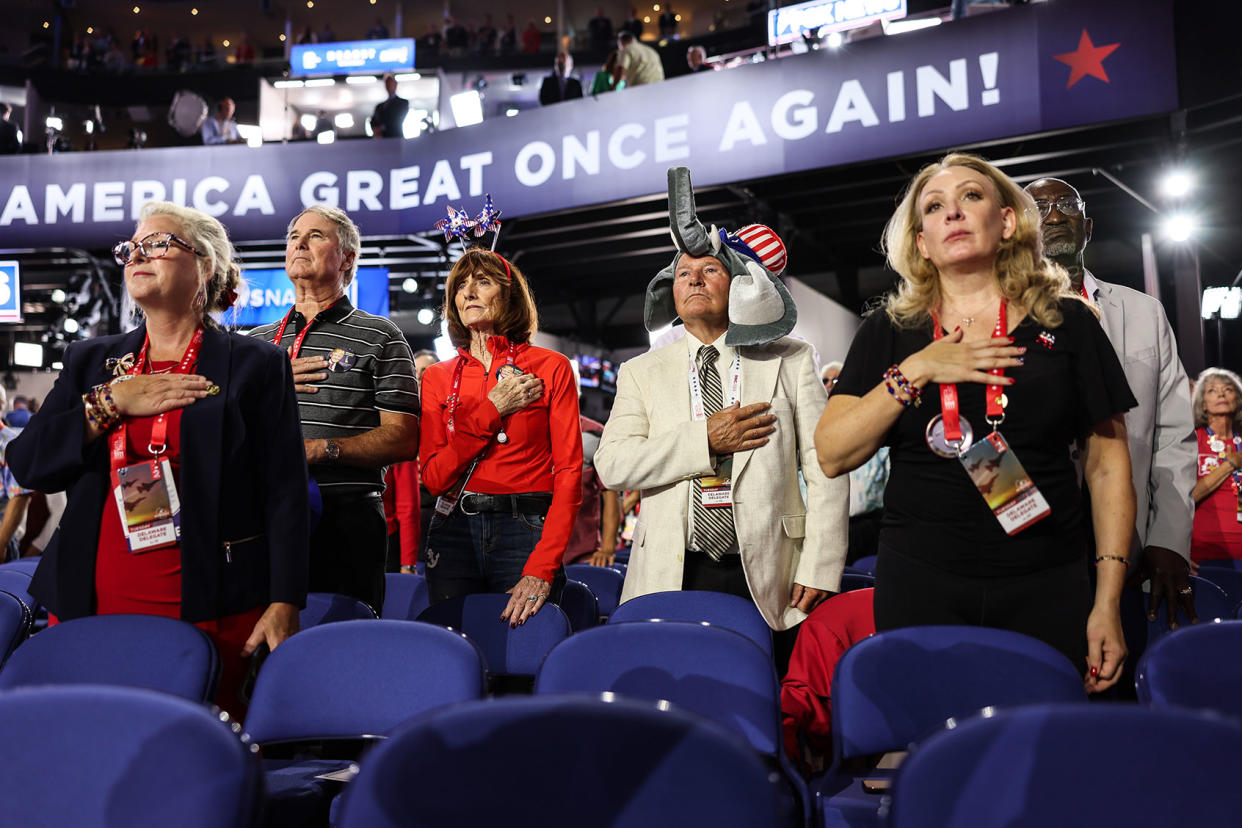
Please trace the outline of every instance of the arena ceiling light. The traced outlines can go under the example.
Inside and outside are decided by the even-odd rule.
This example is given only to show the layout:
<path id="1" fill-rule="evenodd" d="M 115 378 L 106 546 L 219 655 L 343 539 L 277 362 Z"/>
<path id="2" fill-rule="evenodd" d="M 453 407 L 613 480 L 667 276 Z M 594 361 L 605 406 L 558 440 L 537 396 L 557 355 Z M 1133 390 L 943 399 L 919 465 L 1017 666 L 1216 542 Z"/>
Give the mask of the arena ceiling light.
<path id="1" fill-rule="evenodd" d="M 1185 169 L 1175 169 L 1168 172 L 1160 182 L 1160 188 L 1163 195 L 1168 198 L 1179 199 L 1183 198 L 1190 194 L 1194 188 L 1195 182 L 1194 177 Z"/>
<path id="2" fill-rule="evenodd" d="M 26 342 L 13 342 L 13 364 L 18 366 L 36 368 L 42 368 L 44 364 L 44 349 L 42 344 Z"/>
<path id="3" fill-rule="evenodd" d="M 840 32 L 835 31 L 828 34 L 826 38 L 826 45 L 831 49 L 838 49 L 844 44 L 844 35 Z"/>
<path id="4" fill-rule="evenodd" d="M 274 88 L 282 89 L 291 88 L 301 88 L 305 85 L 303 80 L 278 80 L 273 83 Z"/>
<path id="5" fill-rule="evenodd" d="M 1228 287 L 1209 287 L 1204 289 L 1201 304 L 1201 318 L 1206 319 L 1212 319 L 1218 313 L 1222 319 L 1237 319 L 1242 313 L 1242 287 L 1232 286 Z"/>
<path id="6" fill-rule="evenodd" d="M 1170 240 L 1176 242 L 1187 242 L 1193 237 L 1198 229 L 1198 222 L 1193 216 L 1186 214 L 1172 214 L 1167 217 L 1164 224 L 1164 234 Z"/>
<path id="7" fill-rule="evenodd" d="M 346 83 L 352 85 L 368 85 L 378 83 L 378 78 L 372 75 L 357 75 L 346 77 Z"/>
<path id="8" fill-rule="evenodd" d="M 334 125 L 339 129 L 350 129 L 354 127 L 355 121 L 352 113 L 345 112 L 334 115 Z"/>
<path id="9" fill-rule="evenodd" d="M 416 318 L 420 325 L 430 325 L 434 323 L 435 317 L 435 312 L 432 308 L 424 307 L 417 312 Z"/>
<path id="10" fill-rule="evenodd" d="M 942 20 L 937 16 L 923 18 L 891 20 L 881 20 L 882 26 L 886 35 L 895 35 L 941 25 Z"/>
<path id="11" fill-rule="evenodd" d="M 417 292 L 419 285 L 417 279 L 413 277 L 406 277 L 401 284 L 402 291 L 408 294 L 413 294 Z"/>
<path id="12" fill-rule="evenodd" d="M 316 139 L 317 143 L 322 144 L 330 144 L 335 142 L 335 132 L 332 130 L 326 130 L 317 134 Z"/>
<path id="13" fill-rule="evenodd" d="M 421 79 L 421 74 L 417 72 L 406 73 L 396 74 L 393 78 L 399 83 L 417 81 Z"/>
<path id="14" fill-rule="evenodd" d="M 317 78 L 306 80 L 304 83 L 305 87 L 309 88 L 335 86 L 336 81 L 332 78 Z"/>
<path id="15" fill-rule="evenodd" d="M 318 121 L 317 117 L 313 114 L 305 113 L 300 116 L 299 121 L 300 124 L 308 133 L 314 131 L 317 125 Z"/>

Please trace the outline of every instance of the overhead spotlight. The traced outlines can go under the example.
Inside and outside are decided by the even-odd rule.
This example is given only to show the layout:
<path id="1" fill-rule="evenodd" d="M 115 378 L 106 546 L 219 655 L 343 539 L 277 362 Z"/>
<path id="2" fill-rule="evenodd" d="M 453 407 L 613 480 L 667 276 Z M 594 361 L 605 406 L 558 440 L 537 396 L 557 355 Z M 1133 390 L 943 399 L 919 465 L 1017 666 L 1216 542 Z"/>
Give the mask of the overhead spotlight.
<path id="1" fill-rule="evenodd" d="M 222 41 L 222 45 L 227 48 L 231 46 L 230 40 L 226 39 Z"/>
<path id="2" fill-rule="evenodd" d="M 63 362 L 59 361 L 52 362 L 50 367 L 54 370 L 63 370 Z"/>
<path id="3" fill-rule="evenodd" d="M 62 289 L 58 288 L 51 291 L 50 295 L 50 299 L 53 304 L 59 305 L 64 303 L 66 299 L 66 292 Z"/>
<path id="4" fill-rule="evenodd" d="M 86 33 L 88 34 L 92 34 L 94 33 L 94 29 L 91 25 L 86 28 Z"/>
<path id="5" fill-rule="evenodd" d="M 1187 196 L 1192 190 L 1194 186 L 1194 179 L 1187 171 L 1178 169 L 1170 172 L 1161 181 L 1161 191 L 1167 197 L 1177 199 Z"/>
<path id="6" fill-rule="evenodd" d="M 299 117 L 299 122 L 305 131 L 309 133 L 314 131 L 319 121 L 315 115 L 308 113 L 304 113 Z"/>
<path id="7" fill-rule="evenodd" d="M 513 117 L 519 114 L 520 110 L 516 108 L 511 108 L 506 109 L 505 113 L 506 117 Z"/>
<path id="8" fill-rule="evenodd" d="M 373 75 L 353 75 L 346 77 L 346 83 L 352 85 L 366 85 L 378 83 L 378 78 Z"/>
<path id="9" fill-rule="evenodd" d="M 45 120 L 46 129 L 58 131 L 63 131 L 63 119 L 57 116 L 48 116 Z"/>
<path id="10" fill-rule="evenodd" d="M 844 35 L 840 32 L 835 31 L 828 34 L 826 41 L 827 46 L 832 49 L 838 49 L 844 44 Z"/>
<path id="11" fill-rule="evenodd" d="M 71 317 L 67 317 L 63 322 L 62 328 L 66 333 L 75 334 L 79 332 L 80 328 L 79 322 L 75 319 Z"/>
<path id="12" fill-rule="evenodd" d="M 87 120 L 83 122 L 83 127 L 87 135 L 94 134 L 94 120 Z"/>
<path id="13" fill-rule="evenodd" d="M 192 16 L 197 16 L 199 12 L 197 8 L 191 8 L 190 12 Z"/>
<path id="14" fill-rule="evenodd" d="M 1203 319 L 1213 318 L 1218 312 L 1221 319 L 1237 319 L 1242 313 L 1242 287 L 1208 287 L 1203 290 L 1201 309 L 1201 315 Z"/>
<path id="15" fill-rule="evenodd" d="M 394 75 L 394 79 L 399 83 L 417 81 L 421 79 L 421 74 L 417 72 L 413 72 L 411 73 L 402 73 Z"/>
<path id="16" fill-rule="evenodd" d="M 279 36 L 279 40 L 282 42 L 286 42 L 286 35 L 282 32 Z"/>
<path id="17" fill-rule="evenodd" d="M 42 24 L 42 28 L 46 29 L 50 28 L 50 22 L 45 20 Z"/>
<path id="18" fill-rule="evenodd" d="M 424 307 L 417 312 L 416 318 L 419 323 L 423 325 L 432 325 L 435 319 L 435 314 L 434 310 L 428 307 Z"/>
<path id="19" fill-rule="evenodd" d="M 410 277 L 406 277 L 401 284 L 402 291 L 409 294 L 413 294 L 417 292 L 418 288 L 418 282 L 416 278 Z"/>
<path id="20" fill-rule="evenodd" d="M 304 86 L 304 82 L 301 80 L 278 80 L 273 83 L 273 87 L 278 89 L 291 88 L 300 88 Z"/>
<path id="21" fill-rule="evenodd" d="M 346 112 L 335 114 L 334 121 L 336 128 L 343 130 L 353 128 L 355 122 L 352 113 Z"/>
<path id="22" fill-rule="evenodd" d="M 140 7 L 138 6 L 134 6 L 131 11 L 135 14 L 139 14 L 140 12 Z"/>
<path id="23" fill-rule="evenodd" d="M 335 142 L 335 132 L 332 130 L 326 130 L 317 134 L 316 141 L 320 144 L 330 144 Z"/>
<path id="24" fill-rule="evenodd" d="M 552 22 L 552 18 L 549 16 L 545 16 L 544 20 L 545 24 L 549 24 Z"/>
<path id="25" fill-rule="evenodd" d="M 318 78 L 306 80 L 304 84 L 306 88 L 329 87 L 334 86 L 336 82 L 334 78 Z"/>
<path id="26" fill-rule="evenodd" d="M 1164 228 L 1165 234 L 1168 239 L 1175 242 L 1186 242 L 1193 236 L 1198 228 L 1197 222 L 1192 216 L 1185 214 L 1173 214 L 1167 219 Z"/>

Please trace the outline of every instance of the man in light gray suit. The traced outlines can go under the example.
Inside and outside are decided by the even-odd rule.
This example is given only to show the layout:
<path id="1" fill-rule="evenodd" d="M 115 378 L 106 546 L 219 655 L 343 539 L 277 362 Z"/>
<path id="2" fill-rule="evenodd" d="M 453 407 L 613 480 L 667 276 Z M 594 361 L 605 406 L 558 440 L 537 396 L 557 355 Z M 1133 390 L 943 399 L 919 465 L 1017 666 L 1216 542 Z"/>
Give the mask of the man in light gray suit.
<path id="1" fill-rule="evenodd" d="M 812 432 L 827 400 L 808 344 L 787 337 L 797 318 L 791 295 L 768 267 L 783 269 L 784 246 L 771 230 L 755 224 L 733 234 L 706 228 L 695 218 L 688 169 L 669 170 L 669 197 L 677 252 L 671 265 L 654 278 L 647 290 L 645 320 L 650 331 L 681 319 L 686 336 L 622 365 L 616 399 L 595 458 L 596 468 L 608 489 L 642 490 L 642 506 L 621 600 L 652 592 L 687 589 L 729 592 L 754 601 L 770 628 L 791 633 L 775 637 L 778 663 L 792 648 L 792 631 L 827 594 L 838 589 L 845 558 L 849 492 L 847 479 L 827 480 L 816 461 Z M 805 503 L 799 489 L 799 468 L 807 483 Z"/>
<path id="2" fill-rule="evenodd" d="M 1170 625 L 1174 627 L 1178 602 L 1193 622 L 1197 619 L 1188 582 L 1190 541 L 1195 511 L 1190 493 L 1195 484 L 1196 442 L 1188 382 L 1165 311 L 1158 300 L 1138 291 L 1097 280 L 1084 266 L 1084 251 L 1094 227 L 1078 191 L 1063 180 L 1045 177 L 1026 186 L 1041 212 L 1044 254 L 1068 270 L 1073 286 L 1100 309 L 1102 325 L 1119 358 L 1138 406 L 1125 415 L 1137 509 L 1136 544 L 1141 550 L 1143 572 L 1152 580 L 1149 619 L 1154 621 L 1160 604 L 1164 601 Z"/>

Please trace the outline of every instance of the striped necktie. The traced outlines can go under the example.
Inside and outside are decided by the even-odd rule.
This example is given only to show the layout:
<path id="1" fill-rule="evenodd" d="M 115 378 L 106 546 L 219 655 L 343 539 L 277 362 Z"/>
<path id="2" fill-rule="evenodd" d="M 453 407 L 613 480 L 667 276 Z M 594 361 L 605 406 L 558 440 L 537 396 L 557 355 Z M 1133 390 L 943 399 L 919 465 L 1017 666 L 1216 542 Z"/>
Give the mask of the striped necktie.
<path id="1" fill-rule="evenodd" d="M 697 478 L 694 482 L 693 501 L 694 524 L 692 536 L 692 545 L 709 556 L 715 561 L 719 561 L 735 542 L 736 536 L 732 506 L 704 507 L 702 500 L 702 480 Z M 720 354 L 714 346 L 706 345 L 700 348 L 697 357 L 697 370 L 705 415 L 709 416 L 724 408 L 721 381 L 715 365 Z M 718 463 L 725 458 L 717 458 Z"/>

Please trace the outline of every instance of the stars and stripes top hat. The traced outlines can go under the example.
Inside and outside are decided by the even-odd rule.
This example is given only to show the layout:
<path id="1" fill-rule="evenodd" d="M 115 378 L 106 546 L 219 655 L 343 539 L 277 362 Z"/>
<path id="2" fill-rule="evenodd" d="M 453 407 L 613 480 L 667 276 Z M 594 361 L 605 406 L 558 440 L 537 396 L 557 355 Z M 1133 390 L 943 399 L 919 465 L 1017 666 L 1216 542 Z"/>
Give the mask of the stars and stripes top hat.
<path id="1" fill-rule="evenodd" d="M 788 261 L 786 248 L 780 237 L 770 228 L 761 224 L 750 224 L 731 234 L 723 229 L 719 231 L 723 242 L 738 252 L 755 260 L 772 273 L 778 276 L 784 271 Z"/>

